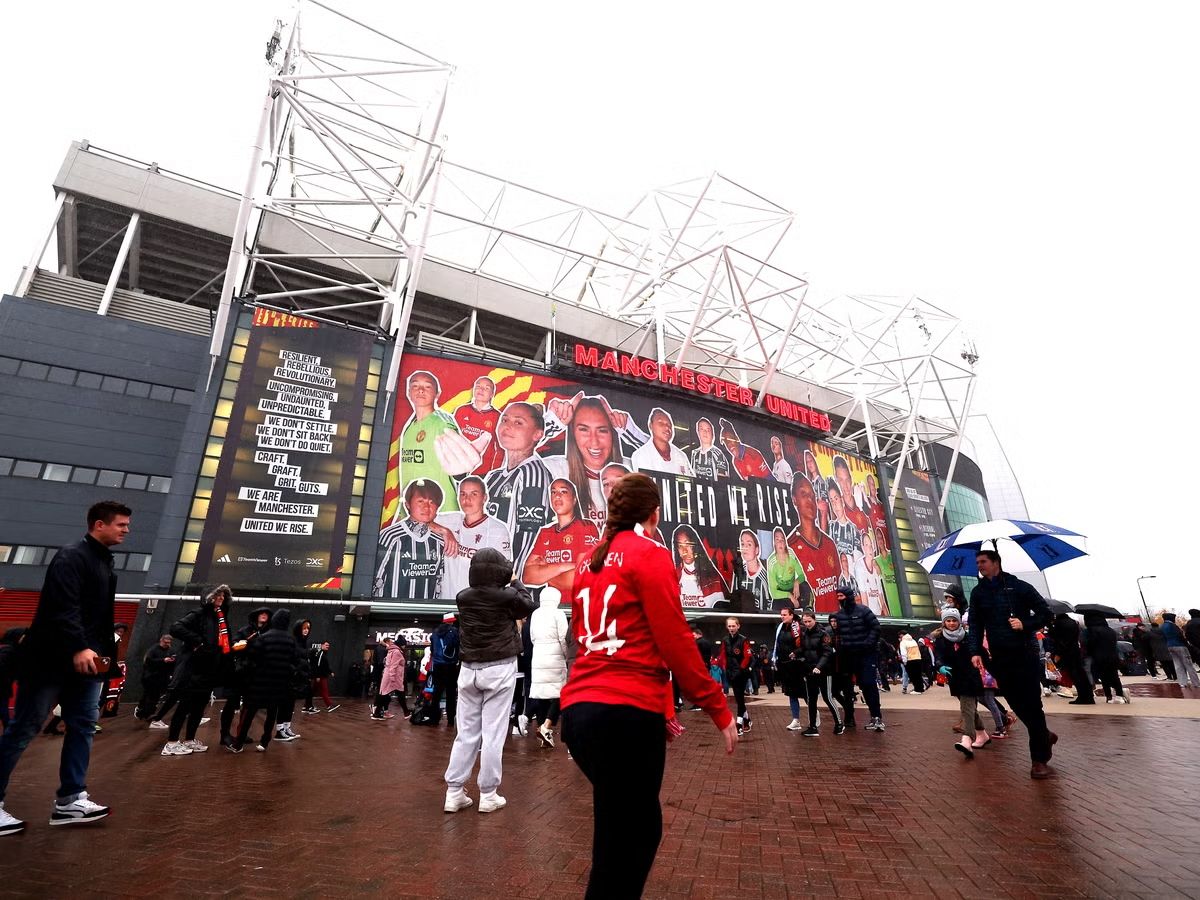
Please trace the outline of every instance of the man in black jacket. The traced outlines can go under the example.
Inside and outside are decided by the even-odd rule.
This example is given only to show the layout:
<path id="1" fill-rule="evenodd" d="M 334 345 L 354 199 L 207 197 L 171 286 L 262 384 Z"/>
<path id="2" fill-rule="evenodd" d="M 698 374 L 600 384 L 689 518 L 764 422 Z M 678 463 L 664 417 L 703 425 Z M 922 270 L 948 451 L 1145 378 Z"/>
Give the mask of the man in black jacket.
<path id="1" fill-rule="evenodd" d="M 503 808 L 507 801 L 498 794 L 502 772 L 502 754 L 517 673 L 517 658 L 523 648 L 516 623 L 532 614 L 537 607 L 528 590 L 513 577 L 513 564 L 494 548 L 479 549 L 469 564 L 469 585 L 457 596 L 461 625 L 461 670 L 459 678 L 459 714 L 458 729 L 445 775 L 447 786 L 444 810 L 450 814 L 473 805 L 464 788 L 479 755 L 480 813 L 489 813 Z"/>
<path id="2" fill-rule="evenodd" d="M 1055 771 L 1048 765 L 1057 736 L 1048 729 L 1041 701 L 1041 681 L 1043 666 L 1038 650 L 1036 631 L 1050 621 L 1051 613 L 1045 601 L 1032 586 L 1001 570 L 1001 557 L 995 550 L 981 550 L 976 557 L 980 580 L 971 593 L 969 612 L 970 628 L 968 635 L 973 665 L 983 670 L 982 645 L 986 636 L 991 659 L 989 670 L 1012 709 L 1027 729 L 1032 766 L 1031 777 L 1035 779 L 1050 778 Z"/>
<path id="3" fill-rule="evenodd" d="M 61 755 L 60 783 L 50 825 L 95 821 L 109 815 L 109 808 L 90 801 L 85 782 L 104 683 L 102 673 L 107 671 L 115 655 L 114 628 L 115 577 L 111 547 L 122 543 L 130 527 L 131 508 L 113 500 L 94 504 L 87 513 L 88 532 L 83 539 L 58 551 L 49 565 L 34 618 L 22 645 L 17 706 L 14 719 L 0 738 L 0 834 L 16 833 L 24 829 L 24 823 L 4 810 L 3 800 L 11 774 L 23 752 L 56 703 L 60 704 L 66 729 Z"/>
<path id="4" fill-rule="evenodd" d="M 220 742 L 222 746 L 227 746 L 233 742 L 232 729 L 234 718 L 244 699 L 244 684 L 249 662 L 249 644 L 267 629 L 271 618 L 271 610 L 266 607 L 258 607 L 250 613 L 248 623 L 240 628 L 235 634 L 229 661 L 226 666 L 223 678 L 225 689 L 225 700 L 220 719 Z"/>
<path id="5" fill-rule="evenodd" d="M 1055 618 L 1049 633 L 1055 647 L 1053 655 L 1062 671 L 1066 672 L 1076 687 L 1077 697 L 1069 702 L 1073 705 L 1095 705 L 1094 688 L 1083 662 L 1080 640 L 1080 629 L 1078 624 L 1068 613 L 1060 613 Z"/>
<path id="6" fill-rule="evenodd" d="M 854 591 L 848 587 L 838 590 L 840 605 L 832 618 L 836 619 L 838 653 L 842 656 L 838 666 L 840 671 L 854 676 L 867 704 L 871 718 L 865 729 L 880 732 L 885 730 L 879 697 L 877 666 L 877 650 L 880 634 L 879 620 L 867 606 L 857 603 Z M 848 706 L 844 710 L 848 727 L 853 723 L 853 692 L 850 692 Z"/>
<path id="7" fill-rule="evenodd" d="M 148 719 L 170 681 L 176 659 L 172 653 L 172 639 L 170 634 L 164 634 L 159 637 L 159 642 L 146 653 L 143 659 L 142 678 L 142 696 L 134 710 L 134 716 L 138 719 Z"/>
<path id="8" fill-rule="evenodd" d="M 249 663 L 244 683 L 245 699 L 240 719 L 237 737 L 225 748 L 234 753 L 240 753 L 249 733 L 254 717 L 261 708 L 266 714 L 262 736 L 256 748 L 260 752 L 265 752 L 272 738 L 276 715 L 292 692 L 303 658 L 298 649 L 295 637 L 289 632 L 290 610 L 280 609 L 272 615 L 269 628 L 247 645 Z"/>

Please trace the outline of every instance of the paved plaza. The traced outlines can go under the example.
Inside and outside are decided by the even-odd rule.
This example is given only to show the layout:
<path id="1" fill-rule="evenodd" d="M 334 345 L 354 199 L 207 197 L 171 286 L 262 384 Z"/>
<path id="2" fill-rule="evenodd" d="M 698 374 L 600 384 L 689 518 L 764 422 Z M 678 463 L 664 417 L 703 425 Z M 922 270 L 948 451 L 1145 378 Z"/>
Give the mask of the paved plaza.
<path id="1" fill-rule="evenodd" d="M 731 759 L 724 756 L 707 716 L 683 713 L 688 732 L 670 749 L 664 790 L 665 836 L 647 888 L 647 897 L 1151 897 L 1200 895 L 1200 864 L 1193 850 L 1200 839 L 1200 700 L 1180 700 L 1178 688 L 1137 679 L 1133 706 L 1077 708 L 1051 697 L 1046 702 L 1060 739 L 1053 762 L 1060 775 L 1047 782 L 1031 781 L 1023 730 L 965 761 L 951 749 L 957 707 L 942 690 L 920 697 L 884 694 L 888 731 L 807 738 L 783 728 L 790 717 L 780 694 L 753 698 L 754 727 Z M 209 753 L 162 759 L 163 732 L 149 731 L 125 710 L 97 736 L 89 785 L 97 800 L 115 807 L 111 818 L 87 827 L 49 828 L 47 822 L 57 766 L 58 739 L 38 736 L 14 776 L 7 807 L 31 823 L 23 835 L 0 838 L 0 896 L 365 896 L 475 898 L 576 898 L 583 895 L 590 849 L 590 788 L 563 750 L 542 751 L 534 738 L 510 739 L 505 758 L 506 809 L 491 815 L 442 813 L 443 772 L 452 738 L 447 728 L 415 728 L 399 717 L 382 724 L 368 720 L 366 704 L 357 700 L 335 712 L 296 720 L 303 739 L 234 757 L 217 746 L 215 720 L 200 729 Z"/>

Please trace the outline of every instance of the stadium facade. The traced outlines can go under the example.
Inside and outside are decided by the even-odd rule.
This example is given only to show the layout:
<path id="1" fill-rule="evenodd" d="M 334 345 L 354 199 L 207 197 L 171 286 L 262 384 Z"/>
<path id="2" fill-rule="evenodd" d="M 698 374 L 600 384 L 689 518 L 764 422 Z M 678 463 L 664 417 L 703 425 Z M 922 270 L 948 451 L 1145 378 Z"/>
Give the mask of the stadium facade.
<path id="1" fill-rule="evenodd" d="M 838 584 L 850 583 L 886 618 L 930 617 L 947 579 L 929 579 L 915 558 L 947 530 L 990 517 L 984 473 L 964 452 L 976 357 L 954 316 L 916 297 L 808 297 L 808 284 L 773 262 L 792 214 L 719 174 L 652 192 L 622 216 L 606 214 L 448 162 L 436 134 L 449 69 L 428 57 L 381 62 L 320 100 L 323 52 L 285 41 L 273 65 L 250 177 L 241 194 L 80 142 L 71 146 L 55 179 L 53 213 L 13 293 L 0 300 L 0 586 L 0 626 L 27 621 L 53 550 L 78 534 L 86 506 L 103 496 L 121 498 L 135 510 L 133 531 L 118 555 L 122 618 L 138 625 L 132 650 L 148 643 L 203 586 L 227 581 L 240 596 L 289 603 L 345 648 L 360 648 L 376 634 L 427 623 L 451 607 L 474 549 L 497 545 L 517 559 L 531 582 L 569 592 L 568 571 L 603 528 L 606 478 L 636 468 L 659 480 L 665 499 L 662 535 L 681 571 L 681 601 L 692 614 L 762 616 L 795 597 L 828 612 Z M 348 97 L 347 84 L 377 92 L 391 78 L 419 78 L 427 96 L 404 122 L 362 115 L 385 105 Z"/>

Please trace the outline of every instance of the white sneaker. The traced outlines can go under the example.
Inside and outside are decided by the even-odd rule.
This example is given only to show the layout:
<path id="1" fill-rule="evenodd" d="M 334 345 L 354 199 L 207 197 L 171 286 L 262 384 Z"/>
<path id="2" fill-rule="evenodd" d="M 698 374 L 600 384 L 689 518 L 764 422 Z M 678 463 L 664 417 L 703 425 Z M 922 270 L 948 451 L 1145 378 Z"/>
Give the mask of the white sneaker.
<path id="1" fill-rule="evenodd" d="M 506 804 L 506 799 L 495 791 L 492 792 L 480 794 L 479 813 L 489 813 L 503 808 Z"/>
<path id="2" fill-rule="evenodd" d="M 787 730 L 791 730 L 793 731 L 800 730 L 804 727 L 801 723 L 799 719 L 793 718 L 789 724 L 786 727 Z"/>
<path id="3" fill-rule="evenodd" d="M 192 740 L 184 741 L 183 746 L 194 753 L 207 752 L 208 746 L 193 738 Z"/>
<path id="4" fill-rule="evenodd" d="M 1121 697 L 1123 703 L 1127 704 L 1131 704 L 1131 695 L 1126 694 Z"/>
<path id="5" fill-rule="evenodd" d="M 90 801 L 87 792 L 81 792 L 75 800 L 66 803 L 56 802 L 49 824 L 56 825 L 84 823 L 101 819 L 109 815 L 110 809 Z"/>
<path id="6" fill-rule="evenodd" d="M 340 708 L 340 704 L 335 704 L 327 708 L 325 712 L 331 713 L 335 711 Z"/>
<path id="7" fill-rule="evenodd" d="M 537 730 L 537 733 L 542 746 L 552 749 L 555 747 L 553 732 L 548 723 L 544 722 Z"/>
<path id="8" fill-rule="evenodd" d="M 166 729 L 169 727 L 168 724 L 161 720 L 155 720 L 150 722 L 148 727 L 151 729 Z"/>
<path id="9" fill-rule="evenodd" d="M 447 790 L 444 806 L 444 812 L 449 813 L 454 813 L 467 808 L 473 805 L 473 801 L 462 788 L 455 790 Z"/>
<path id="10" fill-rule="evenodd" d="M 1120 703 L 1120 698 L 1112 698 L 1106 700 L 1106 704 L 1115 704 Z"/>
<path id="11" fill-rule="evenodd" d="M 25 828 L 25 822 L 13 816 L 4 809 L 4 804 L 0 801 L 0 835 L 4 835 L 17 833 L 21 831 Z"/>
<path id="12" fill-rule="evenodd" d="M 168 741 L 163 747 L 161 754 L 163 756 L 190 755 L 193 751 L 182 743 L 178 741 L 172 742 Z"/>
<path id="13" fill-rule="evenodd" d="M 211 718 L 207 717 L 202 717 L 199 723 L 201 726 L 211 721 Z"/>
<path id="14" fill-rule="evenodd" d="M 522 714 L 518 716 L 518 728 L 521 736 L 526 736 L 528 732 L 528 727 L 529 717 L 526 715 Z"/>

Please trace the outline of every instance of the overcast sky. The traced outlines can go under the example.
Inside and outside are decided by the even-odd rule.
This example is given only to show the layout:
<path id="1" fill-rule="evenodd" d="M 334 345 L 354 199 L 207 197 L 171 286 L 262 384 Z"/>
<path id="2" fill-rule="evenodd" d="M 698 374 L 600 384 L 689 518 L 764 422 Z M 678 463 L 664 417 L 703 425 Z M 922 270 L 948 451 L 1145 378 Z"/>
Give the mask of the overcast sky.
<path id="1" fill-rule="evenodd" d="M 1144 586 L 1151 607 L 1192 607 L 1190 452 L 1196 289 L 1198 170 L 1196 7 L 1191 3 L 827 4 L 816 9 L 773 3 L 344 4 L 344 8 L 457 67 L 444 126 L 452 159 L 608 210 L 625 211 L 648 189 L 716 170 L 796 212 L 795 238 L 784 268 L 809 275 L 815 291 L 919 295 L 962 316 L 980 350 L 978 410 L 990 414 L 1021 481 L 1032 517 L 1087 533 L 1092 557 L 1050 570 L 1051 589 L 1060 599 L 1137 609 L 1136 576 L 1158 575 Z M 288 15 L 288 4 L 221 0 L 185 5 L 144 2 L 6 4 L 0 24 L 9 39 L 0 60 L 4 213 L 0 220 L 0 282 L 10 291 L 52 210 L 51 180 L 74 138 L 233 188 L 242 185 L 266 75 L 261 56 L 274 17 Z"/>

